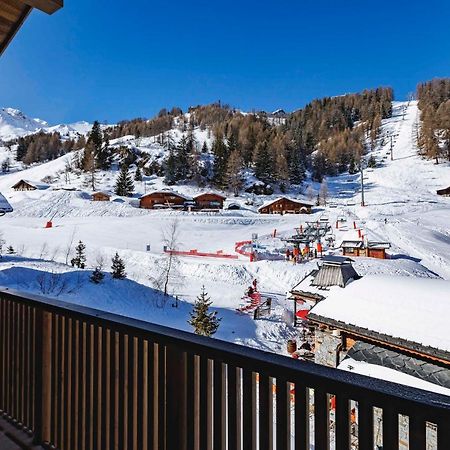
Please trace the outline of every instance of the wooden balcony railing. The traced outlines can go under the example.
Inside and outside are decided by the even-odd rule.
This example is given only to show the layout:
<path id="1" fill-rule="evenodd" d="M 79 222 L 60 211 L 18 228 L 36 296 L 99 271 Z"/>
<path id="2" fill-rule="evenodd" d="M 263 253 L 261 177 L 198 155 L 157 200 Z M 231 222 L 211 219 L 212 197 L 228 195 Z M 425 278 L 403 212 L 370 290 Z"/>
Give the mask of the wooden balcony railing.
<path id="1" fill-rule="evenodd" d="M 373 450 L 381 439 L 383 449 L 396 449 L 403 445 L 412 450 L 436 447 L 440 450 L 450 449 L 450 398 L 444 396 L 316 365 L 253 349 L 91 309 L 2 289 L 0 293 L 0 408 L 4 417 L 33 435 L 37 444 L 64 450 L 139 450 L 143 449 L 190 450 L 254 450 L 303 450 L 312 447 L 319 450 L 331 448 Z M 399 417 L 405 420 L 409 427 L 405 437 L 399 433 Z M 380 416 L 381 428 L 375 433 Z"/>

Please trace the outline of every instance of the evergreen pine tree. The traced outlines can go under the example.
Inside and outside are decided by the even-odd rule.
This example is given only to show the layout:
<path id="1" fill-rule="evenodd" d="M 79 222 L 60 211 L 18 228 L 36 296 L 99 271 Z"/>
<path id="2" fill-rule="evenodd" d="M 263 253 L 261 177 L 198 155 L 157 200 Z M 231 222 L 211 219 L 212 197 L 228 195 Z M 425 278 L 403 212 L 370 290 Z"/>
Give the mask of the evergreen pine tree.
<path id="1" fill-rule="evenodd" d="M 302 184 L 305 178 L 305 168 L 302 153 L 300 149 L 292 148 L 288 155 L 289 156 L 288 160 L 289 178 L 290 183 L 298 185 Z"/>
<path id="2" fill-rule="evenodd" d="M 201 153 L 205 154 L 209 152 L 209 149 L 206 141 L 204 141 L 201 151 Z"/>
<path id="3" fill-rule="evenodd" d="M 18 141 L 18 145 L 17 149 L 16 158 L 18 161 L 22 161 L 26 154 L 28 149 L 27 146 L 26 142 L 24 138 L 19 138 Z"/>
<path id="4" fill-rule="evenodd" d="M 134 180 L 140 182 L 143 180 L 142 174 L 141 170 L 139 166 L 137 166 L 135 173 L 135 175 Z"/>
<path id="5" fill-rule="evenodd" d="M 243 183 L 242 171 L 243 167 L 243 161 L 239 151 L 235 149 L 231 154 L 228 161 L 226 178 L 227 182 L 227 187 L 233 192 L 235 196 L 239 195 L 239 191 L 242 189 Z"/>
<path id="6" fill-rule="evenodd" d="M 212 153 L 214 154 L 213 173 L 213 180 L 216 185 L 221 188 L 225 187 L 226 181 L 225 182 L 228 160 L 228 149 L 223 140 L 223 137 L 217 132 L 212 148 Z"/>
<path id="7" fill-rule="evenodd" d="M 124 261 L 120 258 L 118 253 L 116 252 L 115 256 L 112 259 L 111 273 L 113 279 L 122 279 L 126 278 L 125 266 Z"/>
<path id="8" fill-rule="evenodd" d="M 352 155 L 350 158 L 348 169 L 349 174 L 355 174 L 359 171 L 358 170 L 355 160 L 354 156 Z"/>
<path id="9" fill-rule="evenodd" d="M 129 197 L 133 194 L 134 190 L 134 185 L 133 181 L 129 172 L 128 166 L 122 163 L 120 172 L 116 182 L 115 189 L 115 193 L 120 196 L 124 196 Z"/>
<path id="10" fill-rule="evenodd" d="M 164 182 L 168 185 L 171 185 L 177 182 L 177 163 L 175 154 L 173 148 L 169 148 L 169 155 L 166 160 L 164 164 L 165 174 Z"/>
<path id="11" fill-rule="evenodd" d="M 10 254 L 11 255 L 16 253 L 12 245 L 9 245 L 7 248 L 7 254 Z"/>
<path id="12" fill-rule="evenodd" d="M 323 154 L 319 152 L 320 153 L 316 154 L 313 160 L 312 167 L 312 179 L 315 181 L 322 182 L 324 176 L 325 176 L 327 168 L 327 163 L 326 158 Z"/>
<path id="13" fill-rule="evenodd" d="M 90 277 L 90 281 L 94 283 L 95 284 L 99 284 L 104 278 L 104 274 L 101 270 L 101 268 L 97 266 L 94 270 Z"/>
<path id="14" fill-rule="evenodd" d="M 375 157 L 372 155 L 371 155 L 368 161 L 367 166 L 370 168 L 376 168 L 377 165 Z"/>
<path id="15" fill-rule="evenodd" d="M 258 143 L 255 149 L 254 163 L 255 175 L 256 177 L 265 182 L 269 182 L 273 179 L 274 170 L 273 165 L 274 165 L 266 140 Z"/>
<path id="16" fill-rule="evenodd" d="M 86 258 L 85 251 L 86 247 L 84 243 L 80 240 L 78 244 L 75 249 L 75 256 L 71 261 L 71 265 L 74 267 L 81 268 L 79 269 L 84 269 L 86 264 Z"/>
<path id="17" fill-rule="evenodd" d="M 186 180 L 188 172 L 189 154 L 190 145 L 188 139 L 183 135 L 176 147 L 175 156 L 176 165 L 175 176 L 175 181 Z"/>
<path id="18" fill-rule="evenodd" d="M 201 335 L 209 337 L 216 333 L 220 323 L 221 319 L 217 317 L 217 311 L 209 312 L 209 308 L 212 303 L 206 291 L 204 285 L 200 294 L 195 302 L 193 312 L 190 314 L 191 318 L 188 322 L 194 329 L 195 334 Z"/>

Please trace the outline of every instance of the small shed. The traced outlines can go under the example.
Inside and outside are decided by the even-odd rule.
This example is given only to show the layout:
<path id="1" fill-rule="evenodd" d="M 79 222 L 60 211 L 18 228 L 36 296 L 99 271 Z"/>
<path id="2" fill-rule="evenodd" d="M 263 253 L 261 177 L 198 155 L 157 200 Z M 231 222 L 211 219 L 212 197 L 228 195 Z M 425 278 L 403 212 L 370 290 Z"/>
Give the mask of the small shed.
<path id="1" fill-rule="evenodd" d="M 223 209 L 224 202 L 227 198 L 217 193 L 210 192 L 206 192 L 198 195 L 194 197 L 195 206 L 199 209 Z"/>
<path id="2" fill-rule="evenodd" d="M 344 240 L 341 245 L 343 256 L 356 257 L 362 256 L 375 258 L 380 259 L 387 259 L 387 255 L 386 251 L 391 247 L 391 244 L 387 242 L 379 242 L 369 241 L 365 242 L 362 240 Z"/>
<path id="3" fill-rule="evenodd" d="M 12 188 L 16 191 L 26 191 L 43 190 L 48 189 L 49 185 L 41 182 L 37 182 L 21 179 L 21 180 L 12 186 Z"/>
<path id="4" fill-rule="evenodd" d="M 183 208 L 185 203 L 190 200 L 190 199 L 174 191 L 164 190 L 160 191 L 155 191 L 145 195 L 140 198 L 140 208 L 149 209 L 174 208 Z"/>
<path id="5" fill-rule="evenodd" d="M 111 197 L 110 196 L 108 193 L 102 192 L 94 192 L 92 195 L 92 201 L 96 201 L 109 202 Z"/>
<path id="6" fill-rule="evenodd" d="M 450 186 L 448 187 L 443 189 L 437 190 L 437 195 L 443 196 L 450 197 Z"/>
<path id="7" fill-rule="evenodd" d="M 257 211 L 261 214 L 310 214 L 312 211 L 313 203 L 307 201 L 288 198 L 289 197 L 279 197 L 279 198 L 269 201 L 261 206 Z"/>

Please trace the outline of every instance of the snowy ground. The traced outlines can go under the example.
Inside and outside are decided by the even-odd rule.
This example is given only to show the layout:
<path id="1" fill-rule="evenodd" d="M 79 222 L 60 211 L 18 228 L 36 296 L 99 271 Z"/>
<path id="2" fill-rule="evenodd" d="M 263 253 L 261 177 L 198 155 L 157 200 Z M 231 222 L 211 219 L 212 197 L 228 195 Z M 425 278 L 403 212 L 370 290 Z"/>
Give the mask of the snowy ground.
<path id="1" fill-rule="evenodd" d="M 338 218 L 347 218 L 347 229 L 351 229 L 354 221 L 370 239 L 392 241 L 392 259 L 384 261 L 361 258 L 354 265 L 360 273 L 450 278 L 450 200 L 436 195 L 436 189 L 450 185 L 450 167 L 444 164 L 437 166 L 416 156 L 415 133 L 418 117 L 416 103 L 410 103 L 403 120 L 401 113 L 404 104 L 395 104 L 394 117 L 383 123 L 384 144 L 374 151 L 381 167 L 366 171 L 366 207 L 359 207 L 359 176 L 344 175 L 328 180 L 331 200 L 337 207 L 317 208 L 312 216 L 260 216 L 251 207 L 238 211 L 225 211 L 221 214 L 210 214 L 162 211 L 144 211 L 135 207 L 136 199 L 116 199 L 108 203 L 92 203 L 80 180 L 71 180 L 71 186 L 81 189 L 76 191 L 52 190 L 22 193 L 12 191 L 10 187 L 21 178 L 38 181 L 63 169 L 69 155 L 42 165 L 0 177 L 0 189 L 16 210 L 0 219 L 4 240 L 18 252 L 18 256 L 4 258 L 0 266 L 0 284 L 31 292 L 39 293 L 113 312 L 188 330 L 188 313 L 203 284 L 223 320 L 216 337 L 276 352 L 285 351 L 286 341 L 297 333 L 286 322 L 286 309 L 293 309 L 284 299 L 284 294 L 316 266 L 316 261 L 295 266 L 282 260 L 251 263 L 244 256 L 235 261 L 209 258 L 182 258 L 178 264 L 183 283 L 173 287 L 171 293 L 180 299 L 179 308 L 173 307 L 174 296 L 165 303 L 152 287 L 157 264 L 163 257 L 161 235 L 175 219 L 180 225 L 180 249 L 232 253 L 236 242 L 250 239 L 257 232 L 261 242 L 270 251 L 284 248 L 281 240 L 270 238 L 275 228 L 278 236 L 294 234 L 294 228 L 307 221 L 327 217 L 332 225 L 337 243 L 347 232 L 345 226 L 336 231 L 334 224 Z M 66 265 L 68 248 L 73 249 L 79 239 L 87 245 L 88 265 L 91 271 L 101 257 L 106 261 L 105 271 L 109 269 L 110 259 L 116 251 L 126 260 L 127 281 L 113 281 L 108 277 L 100 286 L 94 286 L 88 279 L 90 271 L 75 271 Z M 274 313 L 270 318 L 258 321 L 235 311 L 245 290 L 256 277 L 261 290 L 275 297 Z M 100 186 L 109 190 L 114 183 L 115 173 L 103 174 Z M 388 131 L 395 135 L 394 162 L 386 154 L 389 148 Z M 192 187 L 182 185 L 180 192 L 191 194 L 196 190 Z M 45 223 L 54 215 L 53 228 L 45 229 Z M 235 199 L 244 206 L 246 198 Z M 140 185 L 138 189 L 142 194 L 146 186 Z M 159 187 L 160 180 L 155 180 L 155 187 Z M 54 186 L 63 187 L 61 181 Z"/>

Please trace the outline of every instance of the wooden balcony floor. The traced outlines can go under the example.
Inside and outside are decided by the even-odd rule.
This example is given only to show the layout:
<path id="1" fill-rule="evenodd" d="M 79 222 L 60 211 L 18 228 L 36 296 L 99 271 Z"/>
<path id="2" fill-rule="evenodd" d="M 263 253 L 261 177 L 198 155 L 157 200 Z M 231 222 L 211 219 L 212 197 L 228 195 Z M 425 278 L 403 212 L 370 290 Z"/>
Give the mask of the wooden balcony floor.
<path id="1" fill-rule="evenodd" d="M 43 447 L 33 444 L 32 439 L 29 435 L 24 432 L 19 430 L 2 417 L 0 417 L 0 450 L 27 450 L 31 449 L 36 450 L 43 450 Z"/>

